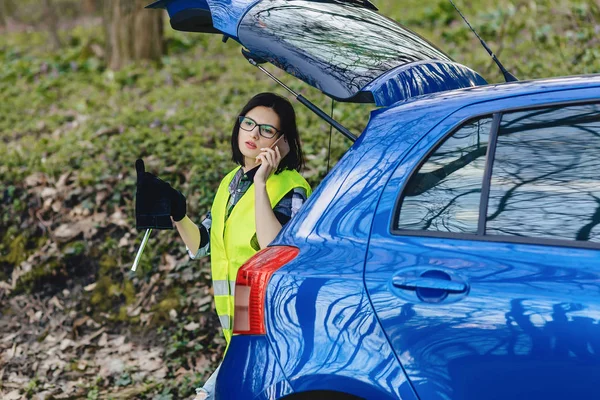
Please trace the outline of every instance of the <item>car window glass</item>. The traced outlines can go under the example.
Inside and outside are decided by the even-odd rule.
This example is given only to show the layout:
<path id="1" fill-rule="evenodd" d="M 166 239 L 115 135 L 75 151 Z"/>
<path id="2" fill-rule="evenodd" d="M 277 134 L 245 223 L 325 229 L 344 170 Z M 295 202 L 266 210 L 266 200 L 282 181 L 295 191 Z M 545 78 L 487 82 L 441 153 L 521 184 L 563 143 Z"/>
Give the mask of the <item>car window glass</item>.
<path id="1" fill-rule="evenodd" d="M 500 126 L 493 168 L 486 224 L 486 234 L 552 238 L 600 242 L 600 104 L 574 106 L 523 111 L 504 115 Z"/>
<path id="2" fill-rule="evenodd" d="M 480 198 L 489 136 L 492 120 L 490 116 L 464 125 L 451 136 L 434 152 L 411 178 L 404 191 L 397 225 L 398 229 L 420 230 L 446 232 L 477 233 Z"/>
<path id="3" fill-rule="evenodd" d="M 350 97 L 380 75 L 399 66 L 426 60 L 452 61 L 449 57 L 417 34 L 406 29 L 395 22 L 370 9 L 340 2 L 264 0 L 252 7 L 240 23 L 238 34 L 245 46 L 260 56 L 265 57 L 281 68 L 314 86 L 341 98 Z M 439 65 L 430 75 L 435 76 L 442 73 Z M 263 41 L 268 41 L 268 45 L 256 45 Z M 300 50 L 300 60 L 294 49 Z M 319 72 L 320 68 L 325 71 L 325 75 Z"/>

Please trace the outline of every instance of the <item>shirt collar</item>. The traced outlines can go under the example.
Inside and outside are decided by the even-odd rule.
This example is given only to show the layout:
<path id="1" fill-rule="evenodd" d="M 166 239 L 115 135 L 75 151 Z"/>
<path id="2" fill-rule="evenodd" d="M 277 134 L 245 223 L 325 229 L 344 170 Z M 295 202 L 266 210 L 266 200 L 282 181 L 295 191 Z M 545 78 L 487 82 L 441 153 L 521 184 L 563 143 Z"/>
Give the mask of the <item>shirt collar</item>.
<path id="1" fill-rule="evenodd" d="M 247 180 L 253 180 L 256 173 L 260 165 L 259 165 L 249 170 L 243 175 L 242 179 Z"/>

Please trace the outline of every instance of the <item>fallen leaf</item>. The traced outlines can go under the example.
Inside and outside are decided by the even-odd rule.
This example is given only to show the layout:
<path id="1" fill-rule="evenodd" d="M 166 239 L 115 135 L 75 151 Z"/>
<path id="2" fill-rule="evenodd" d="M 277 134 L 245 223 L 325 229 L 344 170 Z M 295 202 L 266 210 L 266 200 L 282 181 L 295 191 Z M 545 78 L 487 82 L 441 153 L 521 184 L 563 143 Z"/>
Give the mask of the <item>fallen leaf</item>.
<path id="1" fill-rule="evenodd" d="M 76 344 L 75 343 L 74 341 L 67 338 L 66 338 L 62 340 L 59 346 L 60 350 L 63 351 L 70 347 L 72 347 Z"/>
<path id="2" fill-rule="evenodd" d="M 62 224 L 54 231 L 54 235 L 58 241 L 67 242 L 75 238 L 81 234 L 83 234 L 84 239 L 90 239 L 97 233 L 97 227 L 101 225 L 106 219 L 106 213 L 98 213 L 92 215 L 89 217 L 72 224 Z"/>
<path id="3" fill-rule="evenodd" d="M 162 368 L 158 370 L 153 373 L 153 377 L 156 379 L 161 379 L 165 378 L 168 372 L 167 368 L 165 367 Z"/>
<path id="4" fill-rule="evenodd" d="M 57 190 L 61 191 L 67 186 L 68 180 L 72 173 L 72 172 L 69 171 L 62 174 L 57 181 L 54 186 L 55 186 Z"/>
<path id="5" fill-rule="evenodd" d="M 106 378 L 106 377 L 118 375 L 122 374 L 125 368 L 125 365 L 122 359 L 116 358 L 109 358 L 101 362 L 100 367 L 99 376 Z"/>
<path id="6" fill-rule="evenodd" d="M 101 190 L 103 191 L 98 191 L 95 196 L 95 203 L 96 207 L 100 207 L 109 196 L 109 192 L 105 190 Z"/>
<path id="7" fill-rule="evenodd" d="M 15 333 L 7 335 L 8 336 L 3 337 L 0 341 L 5 342 L 7 343 L 11 341 L 20 334 L 19 332 L 15 332 Z"/>
<path id="8" fill-rule="evenodd" d="M 16 390 L 14 390 L 8 393 L 2 397 L 5 400 L 18 400 L 22 398 L 22 397 L 20 394 L 18 389 Z"/>
<path id="9" fill-rule="evenodd" d="M 176 257 L 169 254 L 164 254 L 161 261 L 162 261 L 158 268 L 160 272 L 161 271 L 171 271 L 176 267 L 177 263 Z"/>
<path id="10" fill-rule="evenodd" d="M 36 172 L 29 176 L 24 179 L 24 182 L 27 187 L 32 187 L 39 186 L 46 183 L 47 181 L 47 177 L 44 173 Z"/>
<path id="11" fill-rule="evenodd" d="M 69 241 L 77 236 L 82 233 L 83 227 L 78 223 L 74 224 L 63 224 L 58 227 L 54 232 L 54 236 L 58 239 L 64 241 Z"/>
<path id="12" fill-rule="evenodd" d="M 43 391 L 36 394 L 31 398 L 34 400 L 46 400 L 52 398 L 53 392 L 51 391 Z"/>
<path id="13" fill-rule="evenodd" d="M 14 268 L 11 274 L 11 277 L 12 289 L 15 289 L 18 281 L 20 277 L 26 274 L 32 270 L 32 263 L 28 260 L 23 262 L 18 266 L 19 267 Z"/>
<path id="14" fill-rule="evenodd" d="M 131 234 L 127 233 L 119 240 L 118 246 L 119 248 L 128 246 L 130 243 L 130 239 L 129 241 L 130 235 Z"/>
<path id="15" fill-rule="evenodd" d="M 57 309 L 62 310 L 64 310 L 64 308 L 59 299 L 55 296 L 54 296 L 49 300 L 49 304 L 50 304 L 54 305 Z"/>
<path id="16" fill-rule="evenodd" d="M 129 225 L 127 221 L 127 216 L 119 209 L 117 209 L 114 213 L 110 215 L 109 220 L 109 222 L 118 226 L 124 227 L 128 227 Z"/>
<path id="17" fill-rule="evenodd" d="M 108 336 L 106 333 L 102 333 L 102 334 L 98 342 L 98 346 L 103 347 L 107 345 L 108 341 Z"/>
<path id="18" fill-rule="evenodd" d="M 124 344 L 126 339 L 125 336 L 121 335 L 122 336 L 117 336 L 117 337 L 110 341 L 110 345 L 114 347 L 118 347 Z"/>
<path id="19" fill-rule="evenodd" d="M 84 324 L 89 318 L 90 317 L 86 315 L 74 321 L 72 327 L 73 332 L 76 332 L 78 328 Z"/>
<path id="20" fill-rule="evenodd" d="M 51 207 L 54 212 L 57 213 L 62 209 L 62 203 L 60 202 L 53 202 Z"/>
<path id="21" fill-rule="evenodd" d="M 102 328 L 97 331 L 93 333 L 81 338 L 81 340 L 76 344 L 79 346 L 85 346 L 90 344 L 92 340 L 101 335 L 106 335 L 104 334 L 105 328 Z M 99 346 L 103 347 L 104 345 L 100 344 L 102 340 L 103 336 L 101 336 L 101 339 L 99 340 Z"/>
<path id="22" fill-rule="evenodd" d="M 7 381 L 12 383 L 15 384 L 24 384 L 28 383 L 30 379 L 26 376 L 20 374 L 12 373 L 9 376 Z"/>
<path id="23" fill-rule="evenodd" d="M 195 322 L 191 322 L 183 327 L 185 328 L 184 329 L 188 331 L 192 331 L 199 328 L 201 326 L 197 323 Z"/>
<path id="24" fill-rule="evenodd" d="M 131 343 L 126 343 L 118 347 L 117 352 L 119 354 L 125 354 L 131 352 L 133 348 L 133 344 Z"/>
<path id="25" fill-rule="evenodd" d="M 41 191 L 40 196 L 44 199 L 52 198 L 56 197 L 57 193 L 57 190 L 53 188 L 49 187 L 46 187 Z"/>

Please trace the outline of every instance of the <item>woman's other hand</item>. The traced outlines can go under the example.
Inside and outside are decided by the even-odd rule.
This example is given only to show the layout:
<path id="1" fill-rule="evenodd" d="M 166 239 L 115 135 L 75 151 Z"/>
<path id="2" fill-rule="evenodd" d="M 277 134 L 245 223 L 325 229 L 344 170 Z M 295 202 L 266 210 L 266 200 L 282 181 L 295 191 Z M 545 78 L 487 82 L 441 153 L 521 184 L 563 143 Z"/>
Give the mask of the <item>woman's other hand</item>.
<path id="1" fill-rule="evenodd" d="M 186 213 L 186 201 L 185 196 L 178 191 L 172 188 L 170 184 L 160 179 L 154 175 L 145 171 L 143 160 L 139 159 L 136 162 L 137 179 L 136 202 L 136 225 L 138 229 L 146 228 L 165 229 L 172 229 L 172 225 L 170 219 L 171 215 L 175 221 L 182 220 Z"/>
<path id="2" fill-rule="evenodd" d="M 268 148 L 260 148 L 261 152 L 256 158 L 258 163 L 260 161 L 260 166 L 254 177 L 254 185 L 265 185 L 267 180 L 272 173 L 276 171 L 282 158 L 278 147 L 276 145 L 274 149 Z"/>

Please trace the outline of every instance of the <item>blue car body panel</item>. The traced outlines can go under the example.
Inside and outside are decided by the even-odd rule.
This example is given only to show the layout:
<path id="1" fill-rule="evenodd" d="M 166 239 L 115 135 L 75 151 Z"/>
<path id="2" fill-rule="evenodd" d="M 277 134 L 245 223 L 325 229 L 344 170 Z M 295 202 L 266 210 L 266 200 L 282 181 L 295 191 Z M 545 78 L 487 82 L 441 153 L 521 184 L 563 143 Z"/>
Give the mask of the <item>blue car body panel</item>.
<path id="1" fill-rule="evenodd" d="M 207 0 L 158 0 L 146 6 L 146 8 L 157 9 L 165 9 L 168 13 L 169 17 L 173 17 L 182 11 L 190 9 L 201 9 L 205 10 L 210 11 L 210 9 Z"/>
<path id="2" fill-rule="evenodd" d="M 261 0 L 159 0 L 147 6 L 147 8 L 166 9 L 170 18 L 174 18 L 180 12 L 192 9 L 201 9 L 210 11 L 213 27 L 222 33 L 238 41 L 237 30 L 238 23 L 242 17 L 252 5 Z"/>
<path id="3" fill-rule="evenodd" d="M 268 61 L 339 101 L 364 102 L 374 102 L 379 106 L 385 106 L 408 97 L 440 91 L 482 85 L 487 83 L 479 74 L 464 66 L 454 62 L 445 54 L 421 37 L 371 9 L 339 2 L 296 0 L 262 0 L 248 10 L 238 25 L 239 42 L 259 58 Z"/>
<path id="4" fill-rule="evenodd" d="M 264 366 L 265 358 L 253 359 L 243 350 L 247 337 L 234 336 L 222 371 L 229 381 L 229 372 L 280 368 L 281 378 L 257 382 L 252 373 L 240 378 L 242 391 L 235 392 L 238 398 L 253 398 L 276 386 L 296 394 L 317 390 L 333 390 L 368 399 L 419 399 L 543 398 L 587 397 L 600 374 L 597 335 L 600 318 L 600 250 L 415 236 L 396 236 L 390 233 L 391 216 L 401 187 L 420 160 L 448 131 L 472 117 L 516 108 L 573 101 L 600 100 L 600 76 L 586 76 L 496 85 L 435 94 L 400 102 L 389 108 L 374 111 L 364 132 L 318 187 L 297 216 L 280 233 L 272 244 L 298 246 L 300 255 L 273 274 L 265 301 L 267 334 L 263 338 L 269 342 L 274 356 L 266 357 L 272 365 Z M 406 269 L 425 267 L 433 264 L 466 281 L 470 291 L 437 304 L 427 304 L 390 286 L 391 279 Z M 230 398 L 223 386 L 217 395 Z"/>
<path id="5" fill-rule="evenodd" d="M 460 235 L 453 239 L 391 233 L 393 211 L 401 188 L 411 172 L 435 144 L 454 127 L 472 117 L 522 107 L 585 101 L 600 101 L 600 80 L 587 77 L 583 88 L 566 90 L 558 84 L 556 92 L 548 90 L 477 103 L 460 109 L 448 117 L 426 135 L 401 162 L 384 189 L 374 217 L 365 270 L 365 283 L 375 311 L 386 334 L 420 399 L 481 399 L 532 398 L 555 399 L 588 397 L 597 390 L 597 378 L 600 374 L 600 301 L 600 251 L 533 244 L 508 243 L 466 239 Z M 390 283 L 395 278 L 430 270 L 444 270 L 454 281 L 467 283 L 468 292 L 448 295 L 446 299 L 434 304 L 423 302 L 414 291 L 400 290 Z M 573 78 L 570 87 L 578 87 Z M 510 238 L 499 239 L 510 243 Z"/>
<path id="6" fill-rule="evenodd" d="M 213 23 L 214 27 L 222 32 L 226 35 L 238 41 L 238 24 L 241 19 L 250 8 L 260 0 L 206 0 L 208 1 L 213 19 Z"/>
<path id="7" fill-rule="evenodd" d="M 351 102 L 374 103 L 378 106 L 388 106 L 395 102 L 420 95 L 487 84 L 484 78 L 472 69 L 452 61 L 447 55 L 418 35 L 367 7 L 336 1 L 281 0 L 159 0 L 148 7 L 167 9 L 173 26 L 183 30 L 207 31 L 207 18 L 212 17 L 212 28 L 232 38 L 245 47 L 256 61 L 269 62 L 339 101 Z M 180 20 L 187 13 L 187 23 L 180 25 L 173 25 L 173 20 Z M 197 14 L 198 9 L 211 12 Z"/>
<path id="8" fill-rule="evenodd" d="M 399 101 L 423 95 L 470 87 L 486 85 L 487 83 L 483 77 L 474 71 L 462 65 L 455 63 L 436 61 L 417 62 L 404 66 L 400 66 L 375 79 L 365 86 L 361 91 L 372 93 L 376 106 L 388 106 Z"/>
<path id="9" fill-rule="evenodd" d="M 226 378 L 217 379 L 216 386 L 216 392 L 219 400 L 238 400 L 242 398 L 247 399 L 265 400 L 281 398 L 293 392 L 292 388 L 283 374 L 279 363 L 266 336 L 262 335 L 247 335 L 236 337 L 236 342 L 231 342 L 227 354 L 221 366 L 221 370 L 226 372 L 218 375 Z"/>
<path id="10" fill-rule="evenodd" d="M 273 305 L 268 308 L 268 336 L 285 374 L 296 393 L 314 390 L 330 390 L 366 398 L 393 399 L 416 399 L 412 389 L 382 331 L 370 305 L 360 274 L 349 274 L 337 277 L 333 275 L 324 276 L 318 271 L 311 271 L 307 260 L 318 260 L 322 264 L 333 264 L 340 256 L 320 246 L 312 246 L 288 266 L 290 273 L 279 274 L 271 280 L 267 303 Z"/>

